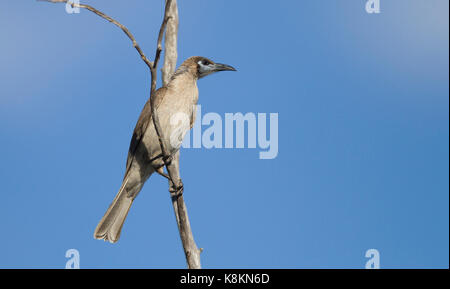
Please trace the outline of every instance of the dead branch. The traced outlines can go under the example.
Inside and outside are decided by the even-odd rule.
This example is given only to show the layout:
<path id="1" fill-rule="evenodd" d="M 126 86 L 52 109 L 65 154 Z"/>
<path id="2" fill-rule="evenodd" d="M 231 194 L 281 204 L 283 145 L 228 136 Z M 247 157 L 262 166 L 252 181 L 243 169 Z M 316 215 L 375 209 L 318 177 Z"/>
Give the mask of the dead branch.
<path id="1" fill-rule="evenodd" d="M 179 23 L 177 2 L 176 0 L 172 0 L 172 4 L 169 8 L 169 18 L 166 29 L 164 49 L 164 63 L 162 69 L 161 68 L 163 85 L 164 86 L 168 84 L 172 75 L 175 71 L 176 67 L 178 54 L 177 53 L 177 43 L 178 27 Z"/>

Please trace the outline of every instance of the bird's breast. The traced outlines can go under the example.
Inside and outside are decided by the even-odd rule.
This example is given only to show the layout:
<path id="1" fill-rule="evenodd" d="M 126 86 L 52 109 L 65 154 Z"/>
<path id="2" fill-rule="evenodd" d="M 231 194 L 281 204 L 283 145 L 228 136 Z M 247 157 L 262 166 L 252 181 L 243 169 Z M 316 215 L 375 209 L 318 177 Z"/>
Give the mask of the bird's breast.
<path id="1" fill-rule="evenodd" d="M 196 112 L 196 107 L 198 100 L 198 88 L 195 80 L 189 79 L 178 79 L 179 81 L 170 84 L 162 102 L 158 109 L 158 114 L 165 138 L 168 139 L 170 147 L 169 150 L 173 152 L 179 149 L 186 134 L 195 120 Z"/>

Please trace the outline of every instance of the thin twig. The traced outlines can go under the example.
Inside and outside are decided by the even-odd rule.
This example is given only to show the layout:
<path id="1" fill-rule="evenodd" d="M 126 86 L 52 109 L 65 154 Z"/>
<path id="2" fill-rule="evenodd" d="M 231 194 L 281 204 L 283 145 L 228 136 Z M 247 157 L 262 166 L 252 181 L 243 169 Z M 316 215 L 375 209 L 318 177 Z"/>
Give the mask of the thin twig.
<path id="1" fill-rule="evenodd" d="M 157 43 L 157 47 L 153 64 L 150 68 L 151 74 L 151 83 L 150 102 L 151 106 L 152 118 L 160 145 L 164 163 L 167 168 L 168 173 L 171 180 L 173 181 L 173 178 L 169 169 L 168 170 L 168 166 L 170 162 L 169 157 L 169 152 L 166 151 L 167 146 L 164 142 L 164 137 L 157 112 L 156 113 L 156 108 L 154 105 L 154 94 L 156 90 L 157 76 L 157 65 L 158 65 L 162 49 L 162 41 L 166 25 L 167 25 L 169 8 L 172 0 L 168 0 L 166 3 L 163 21 L 161 25 L 158 37 Z"/>
<path id="2" fill-rule="evenodd" d="M 36 0 L 38 1 L 54 3 L 68 3 L 72 8 L 76 7 L 79 8 L 83 8 L 88 10 L 114 24 L 123 30 L 123 31 L 128 37 L 132 42 L 133 46 L 138 52 L 140 55 L 142 60 L 146 63 L 149 68 L 153 67 L 154 64 L 147 58 L 138 44 L 136 40 L 126 27 L 114 19 L 100 11 L 89 5 L 77 3 L 74 3 L 70 1 L 66 0 Z"/>

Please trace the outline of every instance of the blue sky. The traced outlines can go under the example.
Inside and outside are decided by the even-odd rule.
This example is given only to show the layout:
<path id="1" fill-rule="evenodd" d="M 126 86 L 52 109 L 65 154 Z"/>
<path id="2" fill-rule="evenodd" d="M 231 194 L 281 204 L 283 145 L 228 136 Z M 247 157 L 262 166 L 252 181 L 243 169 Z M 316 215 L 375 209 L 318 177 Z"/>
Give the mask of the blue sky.
<path id="1" fill-rule="evenodd" d="M 279 154 L 274 160 L 259 160 L 259 149 L 182 149 L 181 166 L 187 204 L 196 241 L 203 248 L 202 263 L 205 268 L 364 268 L 366 250 L 374 248 L 380 252 L 381 268 L 441 268 L 449 265 L 449 30 L 448 0 L 381 0 L 381 14 L 366 14 L 364 0 L 327 1 L 323 0 L 281 1 L 191 0 L 180 1 L 179 62 L 192 55 L 201 55 L 236 67 L 239 73 L 221 73 L 199 81 L 200 101 L 203 113 L 279 113 Z M 81 268 L 183 268 L 185 263 L 165 179 L 153 175 L 132 206 L 119 243 L 113 245 L 92 239 L 93 231 L 121 184 L 131 133 L 149 93 L 149 73 L 125 35 L 116 27 L 87 11 L 69 16 L 62 5 L 30 1 L 0 0 L 0 175 L 2 200 L 0 204 L 0 268 L 65 268 L 65 251 L 75 247 L 80 253 Z M 162 1 L 138 0 L 126 4 L 122 1 L 86 1 L 130 28 L 147 55 L 153 56 L 163 8 Z"/>

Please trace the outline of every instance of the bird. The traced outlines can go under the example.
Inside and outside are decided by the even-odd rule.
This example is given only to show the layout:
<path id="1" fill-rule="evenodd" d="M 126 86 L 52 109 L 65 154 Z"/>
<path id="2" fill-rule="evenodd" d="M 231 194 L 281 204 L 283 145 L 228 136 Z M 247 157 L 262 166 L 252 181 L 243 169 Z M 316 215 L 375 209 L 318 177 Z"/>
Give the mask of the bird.
<path id="1" fill-rule="evenodd" d="M 129 148 L 125 172 L 121 186 L 115 197 L 94 231 L 94 238 L 115 243 L 119 240 L 123 225 L 133 202 L 150 176 L 155 172 L 163 175 L 164 162 L 158 137 L 152 120 L 151 97 L 156 110 L 164 138 L 171 140 L 164 143 L 168 146 L 164 149 L 172 156 L 178 151 L 185 135 L 192 127 L 196 117 L 196 106 L 199 94 L 197 84 L 198 80 L 208 75 L 222 71 L 237 71 L 232 66 L 215 62 L 205 57 L 193 56 L 184 61 L 175 72 L 168 83 L 155 91 L 154 95 L 149 98 L 144 106 L 136 124 L 132 137 Z M 184 121 L 184 125 L 179 125 L 180 121 Z"/>

